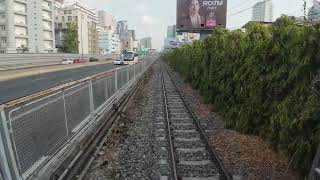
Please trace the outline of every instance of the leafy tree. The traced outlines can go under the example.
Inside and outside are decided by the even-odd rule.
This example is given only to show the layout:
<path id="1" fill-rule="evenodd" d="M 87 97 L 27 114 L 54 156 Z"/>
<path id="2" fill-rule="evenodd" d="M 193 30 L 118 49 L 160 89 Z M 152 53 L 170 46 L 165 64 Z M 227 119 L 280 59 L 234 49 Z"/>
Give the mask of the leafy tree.
<path id="1" fill-rule="evenodd" d="M 67 28 L 64 34 L 63 48 L 63 52 L 68 53 L 79 53 L 79 48 L 78 35 L 78 31 L 77 24 L 73 22 L 69 22 L 71 23 L 67 23 Z"/>

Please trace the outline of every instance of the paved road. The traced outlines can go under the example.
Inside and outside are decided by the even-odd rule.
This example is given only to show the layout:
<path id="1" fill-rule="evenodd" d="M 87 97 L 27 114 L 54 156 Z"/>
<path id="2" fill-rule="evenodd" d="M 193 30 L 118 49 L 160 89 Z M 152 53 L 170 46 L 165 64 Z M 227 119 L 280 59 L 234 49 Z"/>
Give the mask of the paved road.
<path id="1" fill-rule="evenodd" d="M 69 82 L 99 73 L 120 67 L 112 64 L 101 64 L 99 65 L 91 66 L 74 69 L 65 70 L 32 76 L 21 78 L 5 81 L 0 82 L 0 104 L 26 96 L 40 91 L 46 89 Z"/>

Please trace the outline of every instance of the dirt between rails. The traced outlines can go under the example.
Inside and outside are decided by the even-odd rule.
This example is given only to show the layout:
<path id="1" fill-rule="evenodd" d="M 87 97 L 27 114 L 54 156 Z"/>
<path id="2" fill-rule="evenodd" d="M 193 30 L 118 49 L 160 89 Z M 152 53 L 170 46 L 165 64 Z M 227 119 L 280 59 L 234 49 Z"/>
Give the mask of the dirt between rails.
<path id="1" fill-rule="evenodd" d="M 218 114 L 214 112 L 214 106 L 206 104 L 204 100 L 198 91 L 193 89 L 190 84 L 183 81 L 179 74 L 174 73 L 175 76 L 181 91 L 186 98 L 193 112 L 200 122 L 201 125 L 214 148 L 228 171 L 233 175 L 239 176 L 243 180 L 299 180 L 299 176 L 292 171 L 289 167 L 289 162 L 281 152 L 274 152 L 270 144 L 259 137 L 251 135 L 247 135 L 231 130 L 226 129 L 222 118 Z"/>

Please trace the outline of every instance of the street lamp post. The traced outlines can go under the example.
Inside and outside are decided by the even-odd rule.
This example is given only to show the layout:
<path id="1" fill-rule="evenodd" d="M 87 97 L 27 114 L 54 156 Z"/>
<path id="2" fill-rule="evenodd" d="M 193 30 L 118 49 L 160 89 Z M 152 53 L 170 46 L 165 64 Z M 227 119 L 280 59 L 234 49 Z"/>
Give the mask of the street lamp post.
<path id="1" fill-rule="evenodd" d="M 82 52 L 82 63 L 83 61 L 83 44 L 84 46 L 83 41 L 83 24 L 82 20 L 83 22 L 83 17 L 84 17 L 82 13 L 81 15 L 81 38 Z"/>

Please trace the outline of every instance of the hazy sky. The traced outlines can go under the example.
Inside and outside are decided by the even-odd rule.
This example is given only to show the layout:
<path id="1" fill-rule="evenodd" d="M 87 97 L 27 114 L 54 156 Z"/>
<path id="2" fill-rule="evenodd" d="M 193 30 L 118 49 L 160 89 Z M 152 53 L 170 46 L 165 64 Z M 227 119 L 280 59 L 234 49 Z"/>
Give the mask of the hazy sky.
<path id="1" fill-rule="evenodd" d="M 136 30 L 136 33 L 139 39 L 146 36 L 151 36 L 153 40 L 153 47 L 158 49 L 162 47 L 164 38 L 166 34 L 166 26 L 175 24 L 176 20 L 176 0 L 81 0 L 88 6 L 98 10 L 104 10 L 110 12 L 115 16 L 117 20 L 127 20 L 129 23 L 129 28 Z M 238 12 L 251 7 L 260 0 L 228 0 L 227 27 L 231 29 L 239 28 L 240 27 L 251 19 L 252 8 L 246 11 L 238 14 Z M 274 20 L 282 14 L 286 14 L 299 16 L 303 15 L 303 0 L 272 0 L 274 7 Z M 307 0 L 307 5 L 309 8 L 312 4 L 312 0 Z"/>

